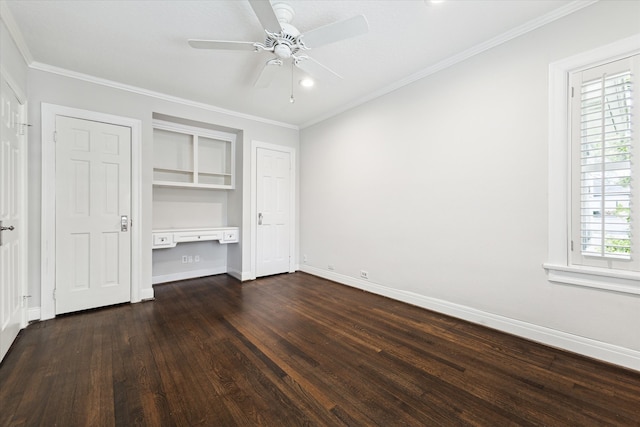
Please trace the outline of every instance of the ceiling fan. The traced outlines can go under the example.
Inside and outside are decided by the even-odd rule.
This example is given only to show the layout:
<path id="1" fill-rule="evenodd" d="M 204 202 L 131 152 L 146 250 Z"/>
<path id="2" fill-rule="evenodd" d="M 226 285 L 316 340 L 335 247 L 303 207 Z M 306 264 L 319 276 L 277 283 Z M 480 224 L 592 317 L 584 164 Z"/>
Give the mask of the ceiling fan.
<path id="1" fill-rule="evenodd" d="M 290 23 L 295 15 L 293 8 L 288 4 L 280 2 L 272 4 L 267 0 L 248 0 L 251 6 L 265 30 L 266 38 L 264 42 L 256 42 L 188 39 L 190 47 L 201 49 L 250 50 L 257 52 L 269 52 L 276 55 L 265 63 L 263 68 L 254 85 L 260 88 L 268 87 L 277 71 L 287 60 L 311 76 L 320 80 L 326 80 L 334 78 L 342 78 L 338 74 L 303 53 L 308 50 L 359 35 L 367 33 L 368 29 L 368 24 L 364 15 L 358 15 L 348 19 L 332 23 L 309 31 L 303 34 Z"/>

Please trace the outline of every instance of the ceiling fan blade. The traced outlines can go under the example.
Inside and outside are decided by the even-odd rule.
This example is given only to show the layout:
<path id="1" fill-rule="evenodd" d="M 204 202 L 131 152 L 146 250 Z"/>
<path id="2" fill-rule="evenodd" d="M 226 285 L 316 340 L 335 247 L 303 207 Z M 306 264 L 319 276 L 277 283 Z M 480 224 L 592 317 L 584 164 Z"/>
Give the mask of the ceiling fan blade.
<path id="1" fill-rule="evenodd" d="M 302 39 L 306 47 L 313 48 L 332 43 L 352 37 L 367 33 L 368 31 L 368 23 L 364 15 L 357 15 L 357 16 L 320 27 L 305 33 Z"/>
<path id="2" fill-rule="evenodd" d="M 207 40 L 191 39 L 187 41 L 191 47 L 199 49 L 239 50 L 254 50 L 256 49 L 253 42 L 229 41 Z"/>
<path id="3" fill-rule="evenodd" d="M 282 31 L 281 25 L 277 18 L 272 6 L 269 0 L 249 0 L 249 2 L 264 29 L 269 30 L 267 31 L 278 33 Z"/>
<path id="4" fill-rule="evenodd" d="M 310 57 L 307 57 L 296 62 L 295 63 L 296 66 L 307 73 L 311 76 L 319 80 L 326 81 L 335 81 L 343 77 L 332 70 Z"/>
<path id="5" fill-rule="evenodd" d="M 276 74 L 282 64 L 282 61 L 278 59 L 273 59 L 266 62 L 260 74 L 253 85 L 257 88 L 265 88 L 269 86 Z"/>

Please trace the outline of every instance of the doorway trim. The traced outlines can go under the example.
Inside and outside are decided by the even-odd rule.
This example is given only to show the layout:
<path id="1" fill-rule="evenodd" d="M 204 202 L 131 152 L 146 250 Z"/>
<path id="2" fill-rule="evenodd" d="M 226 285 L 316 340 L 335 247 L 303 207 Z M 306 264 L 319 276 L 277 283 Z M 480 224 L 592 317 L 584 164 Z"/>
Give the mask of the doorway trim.
<path id="1" fill-rule="evenodd" d="M 55 225 L 55 204 L 56 200 L 55 187 L 55 146 L 54 137 L 56 117 L 59 115 L 123 126 L 131 128 L 131 302 L 141 302 L 141 288 L 142 284 L 140 264 L 142 251 L 141 246 L 141 171 L 142 121 L 135 119 L 46 103 L 42 103 L 41 147 L 42 157 L 41 243 L 41 307 L 40 320 L 55 318 L 55 301 L 54 297 L 55 283 L 56 248 Z"/>
<path id="2" fill-rule="evenodd" d="M 251 262 L 250 268 L 251 276 L 249 280 L 256 280 L 257 251 L 257 158 L 257 151 L 260 148 L 289 153 L 291 162 L 290 175 L 290 228 L 289 249 L 290 253 L 289 272 L 292 273 L 296 271 L 296 254 L 295 250 L 296 246 L 296 209 L 297 205 L 296 192 L 296 148 L 253 140 L 251 142 L 251 181 L 250 214 Z"/>

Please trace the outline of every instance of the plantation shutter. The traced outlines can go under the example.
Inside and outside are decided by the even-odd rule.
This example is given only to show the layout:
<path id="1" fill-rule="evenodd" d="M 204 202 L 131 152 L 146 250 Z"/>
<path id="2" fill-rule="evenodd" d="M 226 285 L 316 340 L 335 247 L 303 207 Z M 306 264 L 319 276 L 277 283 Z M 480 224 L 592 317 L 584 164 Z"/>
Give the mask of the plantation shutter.
<path id="1" fill-rule="evenodd" d="M 634 114 L 638 115 L 637 92 L 637 73 L 633 65 L 639 61 L 637 56 L 576 73 L 572 77 L 572 251 L 574 263 L 612 268 L 636 269 L 638 265 L 630 262 L 638 257 L 638 228 L 640 175 L 637 165 L 640 160 L 637 132 L 634 128 Z"/>

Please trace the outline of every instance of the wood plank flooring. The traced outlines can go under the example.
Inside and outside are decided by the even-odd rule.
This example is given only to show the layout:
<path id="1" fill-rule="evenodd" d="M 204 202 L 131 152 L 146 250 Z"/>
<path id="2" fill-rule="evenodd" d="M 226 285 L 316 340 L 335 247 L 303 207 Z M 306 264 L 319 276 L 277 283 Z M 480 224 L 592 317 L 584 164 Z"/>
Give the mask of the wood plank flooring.
<path id="1" fill-rule="evenodd" d="M 301 273 L 264 278 L 243 284 L 225 275 L 172 283 L 155 288 L 156 301 L 130 304 L 64 316 L 33 324 L 23 330 L 0 367 L 0 426 L 446 426 L 450 425 L 513 426 L 640 426 L 640 373 L 602 363 Z"/>

